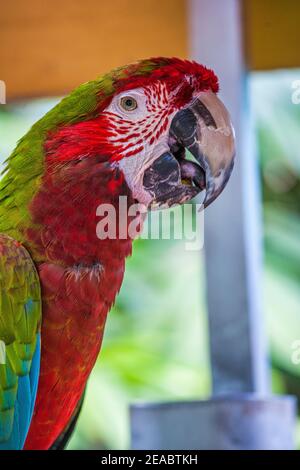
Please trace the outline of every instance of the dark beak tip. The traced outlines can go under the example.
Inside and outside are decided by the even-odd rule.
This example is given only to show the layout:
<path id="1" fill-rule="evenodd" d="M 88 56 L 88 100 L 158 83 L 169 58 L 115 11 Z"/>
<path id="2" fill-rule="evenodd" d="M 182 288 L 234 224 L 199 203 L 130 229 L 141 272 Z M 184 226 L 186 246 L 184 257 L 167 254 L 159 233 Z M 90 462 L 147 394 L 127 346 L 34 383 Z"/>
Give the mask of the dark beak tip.
<path id="1" fill-rule="evenodd" d="M 224 170 L 223 180 L 222 181 L 217 189 L 215 189 L 215 178 L 212 177 L 211 179 L 207 181 L 206 194 L 204 199 L 203 204 L 205 208 L 209 206 L 211 203 L 215 201 L 217 197 L 221 194 L 226 187 L 232 173 L 234 166 L 234 164 L 235 154 L 234 154 L 230 163 L 226 170 Z"/>

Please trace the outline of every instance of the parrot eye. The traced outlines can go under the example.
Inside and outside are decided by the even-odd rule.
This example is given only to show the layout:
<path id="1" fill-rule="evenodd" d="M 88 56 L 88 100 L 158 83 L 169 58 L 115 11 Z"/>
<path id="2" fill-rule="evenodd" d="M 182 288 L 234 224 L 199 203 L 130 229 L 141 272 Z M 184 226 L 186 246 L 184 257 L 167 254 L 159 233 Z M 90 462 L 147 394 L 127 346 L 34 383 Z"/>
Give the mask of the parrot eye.
<path id="1" fill-rule="evenodd" d="M 126 111 L 132 111 L 136 109 L 137 107 L 137 101 L 133 98 L 130 96 L 125 96 L 121 98 L 120 102 L 120 106 Z"/>

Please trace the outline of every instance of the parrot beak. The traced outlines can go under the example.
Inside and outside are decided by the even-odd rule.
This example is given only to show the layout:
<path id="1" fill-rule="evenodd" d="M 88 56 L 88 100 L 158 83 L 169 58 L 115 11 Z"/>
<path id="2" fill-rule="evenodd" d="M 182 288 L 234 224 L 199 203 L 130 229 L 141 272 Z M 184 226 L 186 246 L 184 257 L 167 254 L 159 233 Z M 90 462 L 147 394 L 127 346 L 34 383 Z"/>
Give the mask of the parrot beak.
<path id="1" fill-rule="evenodd" d="M 228 111 L 216 94 L 210 91 L 198 93 L 199 94 L 192 104 L 178 112 L 173 119 L 170 130 L 171 145 L 170 148 L 174 148 L 174 156 L 179 157 L 179 161 L 183 156 L 183 162 L 181 162 L 181 166 L 187 165 L 185 150 L 188 150 L 199 164 L 205 175 L 205 187 L 206 193 L 203 203 L 206 208 L 222 191 L 226 185 L 232 172 L 235 152 L 235 143 L 234 132 Z"/>
<path id="2" fill-rule="evenodd" d="M 153 208 L 184 203 L 202 191 L 206 191 L 203 203 L 205 208 L 215 200 L 225 187 L 228 181 L 233 168 L 235 149 L 235 143 L 234 132 L 228 112 L 219 98 L 212 91 L 206 91 L 198 94 L 191 104 L 177 112 L 171 123 L 169 137 L 169 151 L 160 156 L 144 174 L 144 186 L 147 191 L 151 192 L 154 197 L 151 206 Z M 195 161 L 186 158 L 189 152 Z"/>

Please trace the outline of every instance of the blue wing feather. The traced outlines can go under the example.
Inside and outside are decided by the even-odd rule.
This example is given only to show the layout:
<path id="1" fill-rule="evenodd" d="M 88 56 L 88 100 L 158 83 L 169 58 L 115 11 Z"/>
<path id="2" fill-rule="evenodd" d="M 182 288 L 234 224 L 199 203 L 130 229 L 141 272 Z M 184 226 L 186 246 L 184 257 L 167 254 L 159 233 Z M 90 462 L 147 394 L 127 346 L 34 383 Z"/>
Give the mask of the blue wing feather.
<path id="1" fill-rule="evenodd" d="M 40 333 L 38 333 L 36 347 L 31 366 L 30 373 L 27 375 L 20 377 L 19 376 L 17 397 L 15 403 L 13 429 L 9 439 L 6 441 L 1 443 L 1 422 L 0 425 L 0 450 L 13 450 L 22 449 L 28 432 L 33 412 L 36 396 L 38 383 L 40 364 Z"/>

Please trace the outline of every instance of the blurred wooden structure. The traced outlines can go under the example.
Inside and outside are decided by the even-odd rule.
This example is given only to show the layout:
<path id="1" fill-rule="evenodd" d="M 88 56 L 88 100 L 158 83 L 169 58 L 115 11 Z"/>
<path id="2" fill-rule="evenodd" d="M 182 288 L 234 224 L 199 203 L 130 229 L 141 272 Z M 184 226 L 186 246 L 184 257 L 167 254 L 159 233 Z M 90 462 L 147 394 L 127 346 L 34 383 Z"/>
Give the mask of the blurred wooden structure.
<path id="1" fill-rule="evenodd" d="M 300 14 L 300 0 L 244 0 L 244 10 L 243 14 L 245 37 L 246 58 L 248 67 L 253 70 L 269 70 L 279 68 L 285 68 L 300 67 L 300 53 L 299 49 L 300 39 L 300 28 L 299 24 Z"/>
<path id="2" fill-rule="evenodd" d="M 3 2 L 1 6 L 0 25 L 0 78 L 6 82 L 8 100 L 38 96 L 62 95 L 82 82 L 89 80 L 114 67 L 140 58 L 160 55 L 185 57 L 188 53 L 187 0 L 63 0 L 30 0 L 26 2 L 19 0 L 12 2 Z M 300 42 L 300 30 L 299 26 L 300 4 L 299 0 L 244 0 L 244 7 L 243 19 L 245 27 L 246 58 L 249 69 L 258 70 L 300 66 L 300 55 L 297 46 Z"/>
<path id="3" fill-rule="evenodd" d="M 32 0 L 15 0 L 11 2 L 2 2 L 0 17 L 0 78 L 6 82 L 8 103 L 11 99 L 40 96 L 62 95 L 83 82 L 93 79 L 103 72 L 138 59 L 154 56 L 187 56 L 187 29 L 185 0 Z"/>

